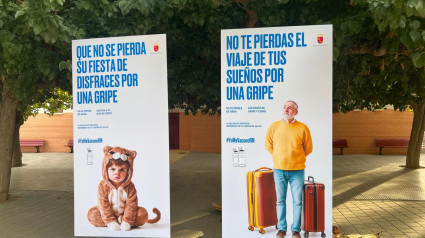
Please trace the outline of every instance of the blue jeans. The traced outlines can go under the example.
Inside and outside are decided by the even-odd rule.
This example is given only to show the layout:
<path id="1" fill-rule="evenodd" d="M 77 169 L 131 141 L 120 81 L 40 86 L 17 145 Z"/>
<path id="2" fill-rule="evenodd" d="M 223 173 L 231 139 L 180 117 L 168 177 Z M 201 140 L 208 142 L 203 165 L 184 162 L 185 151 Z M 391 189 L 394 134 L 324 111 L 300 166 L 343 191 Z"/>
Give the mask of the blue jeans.
<path id="1" fill-rule="evenodd" d="M 286 201 L 288 184 L 289 182 L 291 190 L 293 201 L 293 223 L 291 227 L 291 231 L 295 231 L 300 232 L 301 221 L 302 203 L 302 194 L 304 182 L 304 170 L 285 170 L 273 169 L 274 173 L 275 186 L 277 199 L 277 206 L 276 206 L 278 222 L 277 226 L 278 230 L 287 231 L 286 210 Z"/>

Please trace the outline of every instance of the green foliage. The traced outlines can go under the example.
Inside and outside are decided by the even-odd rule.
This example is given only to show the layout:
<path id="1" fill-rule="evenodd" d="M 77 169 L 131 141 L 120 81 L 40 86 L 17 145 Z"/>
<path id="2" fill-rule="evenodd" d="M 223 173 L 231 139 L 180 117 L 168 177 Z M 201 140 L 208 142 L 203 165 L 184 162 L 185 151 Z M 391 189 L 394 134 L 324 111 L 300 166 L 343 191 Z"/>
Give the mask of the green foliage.
<path id="1" fill-rule="evenodd" d="M 20 104 L 18 110 L 24 121 L 29 117 L 37 115 L 41 108 L 45 114 L 51 115 L 65 109 L 72 109 L 72 95 L 68 92 L 58 88 L 50 89 L 52 88 L 44 88 L 39 90 L 39 95 L 43 95 L 41 100 L 34 100 L 34 104 L 26 104 L 28 105 Z"/>
<path id="2" fill-rule="evenodd" d="M 109 36 L 116 36 L 146 34 L 167 34 L 168 81 L 169 99 L 169 108 L 180 107 L 186 111 L 195 113 L 199 110 L 205 113 L 215 113 L 220 111 L 220 33 L 221 29 L 241 27 L 246 17 L 244 12 L 236 2 L 212 0 L 213 1 L 179 0 L 168 1 L 160 0 L 132 1 L 124 0 L 111 2 L 115 7 L 105 11 L 105 15 L 112 15 L 111 17 L 102 19 L 102 28 L 106 31 L 98 32 L 91 32 L 87 31 L 87 35 L 99 36 L 103 32 Z M 119 12 L 111 12 L 117 9 Z"/>
<path id="3" fill-rule="evenodd" d="M 51 100 L 55 99 L 59 102 L 58 109 L 63 105 L 63 93 L 59 88 L 70 90 L 71 86 L 70 47 L 72 38 L 81 36 L 81 31 L 77 30 L 76 26 L 68 25 L 63 15 L 58 13 L 63 9 L 64 0 L 28 0 L 24 1 L 0 1 L 0 75 L 5 81 L 0 86 L 6 87 L 12 96 L 19 101 L 18 109 L 25 118 L 37 111 L 39 107 L 46 107 L 48 101 L 53 105 Z"/>
<path id="4" fill-rule="evenodd" d="M 425 8 L 423 0 L 330 0 L 326 1 L 316 0 L 301 1 L 297 0 L 208 0 L 204 1 L 192 0 L 37 0 L 13 1 L 0 0 L 0 73 L 5 77 L 7 86 L 14 97 L 20 100 L 20 105 L 41 105 L 50 98 L 59 97 L 47 89 L 58 87 L 70 92 L 71 86 L 71 39 L 148 34 L 167 34 L 169 106 L 182 108 L 187 112 L 195 113 L 199 110 L 205 113 L 220 112 L 220 30 L 246 27 L 249 21 L 257 27 L 327 24 L 334 24 L 334 80 L 334 111 L 348 111 L 358 108 L 377 109 L 391 103 L 398 109 L 405 109 L 409 103 L 424 101 L 423 91 L 425 59 Z"/>
<path id="5" fill-rule="evenodd" d="M 37 110 L 38 109 L 44 109 L 44 113 L 51 115 L 55 113 L 59 112 L 59 110 L 69 109 L 72 108 L 72 96 L 69 92 L 62 90 L 58 88 L 51 90 L 47 93 L 51 96 L 42 103 L 37 103 L 33 105 L 32 106 L 33 111 Z"/>
<path id="6" fill-rule="evenodd" d="M 414 55 L 413 56 L 412 59 L 415 66 L 415 67 L 422 68 L 425 66 L 425 53 L 423 52 L 420 53 L 416 52 L 412 54 Z"/>
<path id="7" fill-rule="evenodd" d="M 395 109 L 404 110 L 413 103 L 422 103 L 425 99 L 425 76 L 424 72 L 425 62 L 425 32 L 425 12 L 422 0 L 366 0 L 362 1 L 354 1 L 352 8 L 359 10 L 354 16 L 363 15 L 364 20 L 373 24 L 368 25 L 366 33 L 361 31 L 352 36 L 360 43 L 339 47 L 340 53 L 346 49 L 354 49 L 364 45 L 373 50 L 363 54 L 352 54 L 340 55 L 334 66 L 334 110 L 346 112 L 358 108 L 366 108 L 370 110 L 379 109 L 388 104 L 393 104 Z M 380 50 L 385 54 L 374 55 L 374 50 Z M 343 34 L 352 35 L 350 31 L 343 29 Z M 353 18 L 353 15 L 347 17 Z"/>

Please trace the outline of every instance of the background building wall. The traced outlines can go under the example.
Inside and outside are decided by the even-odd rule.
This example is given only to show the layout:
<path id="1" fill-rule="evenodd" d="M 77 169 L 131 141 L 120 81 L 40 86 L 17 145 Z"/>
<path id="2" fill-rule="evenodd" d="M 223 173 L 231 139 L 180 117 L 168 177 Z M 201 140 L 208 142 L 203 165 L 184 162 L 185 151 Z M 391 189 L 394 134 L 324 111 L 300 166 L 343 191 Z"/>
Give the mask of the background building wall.
<path id="1" fill-rule="evenodd" d="M 192 128 L 192 120 L 193 114 L 185 115 L 184 112 L 180 112 L 179 115 L 179 130 L 180 128 L 179 137 L 180 149 L 183 150 L 191 150 Z"/>
<path id="2" fill-rule="evenodd" d="M 345 148 L 343 151 L 344 154 L 379 154 L 379 148 L 375 146 L 375 138 L 409 138 L 413 119 L 413 113 L 408 110 L 402 112 L 391 109 L 376 111 L 374 112 L 365 110 L 361 111 L 354 111 L 346 113 L 337 113 L 333 114 L 333 139 L 347 139 L 349 148 Z M 408 148 L 383 148 L 383 154 L 406 154 Z M 333 152 L 335 154 L 339 154 L 340 150 L 335 148 Z"/>
<path id="3" fill-rule="evenodd" d="M 69 147 L 63 145 L 67 145 L 69 139 L 73 138 L 73 113 L 54 114 L 53 116 L 48 116 L 50 115 L 40 113 L 37 116 L 28 118 L 28 120 L 21 126 L 20 131 L 20 139 L 45 139 L 46 141 L 44 146 L 40 148 L 40 152 L 70 152 Z M 35 147 L 21 147 L 21 152 L 36 152 Z"/>
<path id="4" fill-rule="evenodd" d="M 190 114 L 186 115 L 182 112 L 180 112 L 180 120 L 179 118 L 180 126 L 180 149 L 194 151 L 202 152 L 221 153 L 221 117 L 217 115 L 205 115 L 198 113 L 195 115 Z"/>
<path id="5" fill-rule="evenodd" d="M 344 149 L 344 154 L 378 154 L 380 149 L 375 146 L 374 138 L 409 138 L 411 127 L 413 120 L 413 113 L 408 110 L 403 112 L 390 109 L 375 112 L 367 111 L 354 111 L 347 113 L 337 113 L 333 114 L 333 139 L 347 139 L 349 147 Z M 221 120 L 220 116 L 214 115 L 204 115 L 200 113 L 185 115 L 184 112 L 179 112 L 179 149 L 202 152 L 221 153 Z M 30 117 L 21 128 L 20 132 L 21 139 L 45 139 L 46 143 L 44 147 L 40 148 L 41 152 L 70 152 L 69 148 L 65 146 L 70 138 L 73 138 L 73 113 L 64 113 L 51 116 L 43 114 L 39 114 L 35 117 Z M 383 148 L 383 154 L 405 154 L 408 149 Z M 22 152 L 35 152 L 35 148 L 31 147 L 22 147 Z M 334 154 L 339 154 L 339 149 L 334 149 Z"/>

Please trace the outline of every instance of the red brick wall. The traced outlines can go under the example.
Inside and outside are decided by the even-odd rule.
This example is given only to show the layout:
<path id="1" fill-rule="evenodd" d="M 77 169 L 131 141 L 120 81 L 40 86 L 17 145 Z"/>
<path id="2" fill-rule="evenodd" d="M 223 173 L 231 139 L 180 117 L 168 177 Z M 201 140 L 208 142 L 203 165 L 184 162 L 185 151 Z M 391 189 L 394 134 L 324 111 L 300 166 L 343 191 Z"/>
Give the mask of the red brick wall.
<path id="1" fill-rule="evenodd" d="M 41 152 L 70 152 L 69 147 L 65 147 L 69 139 L 73 138 L 73 113 L 64 113 L 62 114 L 56 114 L 51 116 L 44 114 L 39 114 L 35 117 L 31 117 L 21 126 L 20 131 L 20 139 L 45 139 L 46 141 L 44 147 L 39 148 Z M 36 152 L 35 147 L 21 147 L 22 152 Z"/>
<path id="2" fill-rule="evenodd" d="M 338 139 L 347 139 L 349 147 L 344 149 L 344 154 L 379 154 L 379 148 L 375 146 L 375 138 L 409 138 L 413 119 L 413 113 L 408 110 L 401 112 L 388 109 L 386 110 L 372 112 L 364 110 L 365 111 L 353 111 L 345 114 L 343 113 L 339 113 L 333 114 L 333 138 Z M 405 154 L 408 149 L 400 148 L 384 148 L 383 150 L 384 154 Z M 338 154 L 340 149 L 334 149 L 334 154 Z"/>
<path id="3" fill-rule="evenodd" d="M 214 115 L 203 115 L 199 113 L 194 116 L 192 114 L 186 115 L 181 111 L 179 120 L 180 122 L 180 149 L 184 150 L 188 150 L 202 152 L 221 153 L 221 117 Z"/>
<path id="4" fill-rule="evenodd" d="M 378 154 L 379 150 L 374 143 L 375 138 L 409 138 L 413 118 L 413 114 L 409 110 L 402 112 L 389 109 L 387 110 L 373 112 L 369 111 L 355 111 L 347 113 L 339 113 L 333 114 L 333 138 L 338 139 L 346 138 L 348 142 L 349 148 L 344 149 L 344 154 Z M 180 111 L 179 122 L 179 139 L 180 149 L 203 152 L 221 153 L 221 118 L 216 115 L 203 115 L 199 113 L 194 116 L 192 114 L 186 115 Z M 21 128 L 21 139 L 45 139 L 47 144 L 40 150 L 43 152 L 69 152 L 69 148 L 64 146 L 69 139 L 73 137 L 72 117 L 73 113 L 65 113 L 52 116 L 40 114 L 35 117 L 29 118 Z M 405 154 L 408 149 L 402 149 L 384 148 L 384 154 Z M 29 147 L 22 147 L 22 152 L 35 152 L 35 148 Z M 338 154 L 340 149 L 334 149 L 334 154 Z"/>
<path id="5" fill-rule="evenodd" d="M 194 116 L 190 115 L 192 114 L 186 115 L 182 112 L 180 112 L 179 115 L 179 141 L 180 149 L 183 150 L 191 150 L 192 130 L 192 125 L 191 127 L 192 121 L 192 117 Z"/>

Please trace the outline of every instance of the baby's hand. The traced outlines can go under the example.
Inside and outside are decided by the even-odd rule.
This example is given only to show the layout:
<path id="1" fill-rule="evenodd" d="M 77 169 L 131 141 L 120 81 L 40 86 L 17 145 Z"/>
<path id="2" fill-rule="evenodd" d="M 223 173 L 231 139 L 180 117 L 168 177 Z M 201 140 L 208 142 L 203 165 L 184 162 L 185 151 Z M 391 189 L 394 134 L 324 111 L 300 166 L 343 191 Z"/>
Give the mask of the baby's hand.
<path id="1" fill-rule="evenodd" d="M 131 229 L 131 228 L 130 224 L 124 221 L 121 223 L 121 230 L 127 231 Z"/>
<path id="2" fill-rule="evenodd" d="M 107 224 L 107 227 L 112 230 L 120 230 L 120 226 L 117 222 L 113 221 L 115 222 L 111 222 Z"/>

